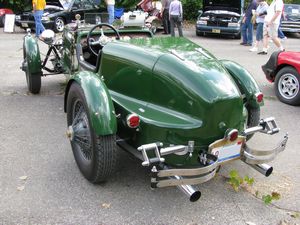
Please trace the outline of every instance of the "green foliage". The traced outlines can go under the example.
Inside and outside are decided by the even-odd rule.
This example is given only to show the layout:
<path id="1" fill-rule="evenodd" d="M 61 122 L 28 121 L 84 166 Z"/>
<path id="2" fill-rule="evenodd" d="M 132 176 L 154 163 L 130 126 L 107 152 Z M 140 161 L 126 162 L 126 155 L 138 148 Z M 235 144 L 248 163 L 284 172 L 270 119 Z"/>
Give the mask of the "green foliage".
<path id="1" fill-rule="evenodd" d="M 10 8 L 11 9 L 16 13 L 18 13 L 30 8 L 31 6 L 31 0 L 0 0 L 0 7 Z"/>
<path id="2" fill-rule="evenodd" d="M 266 195 L 264 195 L 262 196 L 262 200 L 263 200 L 265 204 L 269 204 L 274 200 L 279 200 L 281 196 L 280 193 L 276 192 L 272 192 L 270 196 L 270 194 Z"/>
<path id="3" fill-rule="evenodd" d="M 254 183 L 254 179 L 253 178 L 249 178 L 248 176 L 243 177 L 245 178 L 240 177 L 240 176 L 236 170 L 231 170 L 229 174 L 229 179 L 228 183 L 232 186 L 235 191 L 238 191 L 241 186 L 245 183 L 250 186 Z"/>
<path id="4" fill-rule="evenodd" d="M 131 10 L 135 9 L 135 8 L 139 1 L 133 0 L 116 0 L 116 5 L 114 5 L 118 8 L 124 8 L 127 12 L 127 10 Z M 105 0 L 101 1 L 104 2 L 104 1 Z"/>
<path id="5" fill-rule="evenodd" d="M 184 19 L 187 20 L 196 20 L 199 14 L 198 12 L 202 7 L 202 0 L 182 0 L 183 11 Z"/>

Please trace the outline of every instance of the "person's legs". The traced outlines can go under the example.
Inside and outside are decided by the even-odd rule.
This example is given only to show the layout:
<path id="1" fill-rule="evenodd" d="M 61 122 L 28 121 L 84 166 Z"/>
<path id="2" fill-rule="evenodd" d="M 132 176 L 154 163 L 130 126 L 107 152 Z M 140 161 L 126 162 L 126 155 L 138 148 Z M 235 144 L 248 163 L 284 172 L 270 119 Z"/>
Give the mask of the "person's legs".
<path id="1" fill-rule="evenodd" d="M 169 11 L 168 10 L 164 10 L 163 13 L 163 22 L 164 32 L 167 34 L 171 33 L 170 32 L 169 15 Z"/>
<path id="2" fill-rule="evenodd" d="M 109 23 L 111 26 L 114 21 L 114 5 L 107 5 L 107 9 L 109 16 Z"/>
<path id="3" fill-rule="evenodd" d="M 173 36 L 175 36 L 174 25 L 174 16 L 171 15 L 170 18 L 170 24 L 171 36 L 175 37 Z"/>
<path id="4" fill-rule="evenodd" d="M 242 38 L 242 43 L 240 44 L 246 44 L 247 42 L 247 28 L 246 23 L 243 23 L 241 28 Z"/>
<path id="5" fill-rule="evenodd" d="M 279 50 L 283 51 L 284 50 L 283 46 L 282 46 L 279 38 L 278 37 L 278 32 L 279 24 L 272 24 L 270 27 L 270 35 L 272 38 L 273 42 L 279 49 Z"/>
<path id="6" fill-rule="evenodd" d="M 179 36 L 182 37 L 183 37 L 182 26 L 182 21 L 180 17 L 179 16 L 175 16 L 174 18 L 174 22 L 175 22 L 178 29 Z"/>
<path id="7" fill-rule="evenodd" d="M 267 24 L 264 24 L 263 29 L 263 49 L 260 53 L 259 51 L 258 54 L 263 54 L 263 55 L 267 54 L 268 49 L 269 33 L 269 28 L 265 25 Z"/>
<path id="8" fill-rule="evenodd" d="M 251 45 L 253 44 L 253 25 L 250 19 L 248 23 L 247 36 L 248 41 L 247 43 Z"/>
<path id="9" fill-rule="evenodd" d="M 35 34 L 36 32 L 36 37 L 39 37 L 40 35 L 45 29 L 42 23 L 41 18 L 42 20 L 43 10 L 37 10 L 37 12 L 36 10 L 34 14 L 35 22 L 36 31 Z"/>
<path id="10" fill-rule="evenodd" d="M 281 24 L 282 20 L 281 18 L 278 30 L 278 37 L 281 39 L 285 39 L 286 37 L 282 31 L 281 28 Z"/>

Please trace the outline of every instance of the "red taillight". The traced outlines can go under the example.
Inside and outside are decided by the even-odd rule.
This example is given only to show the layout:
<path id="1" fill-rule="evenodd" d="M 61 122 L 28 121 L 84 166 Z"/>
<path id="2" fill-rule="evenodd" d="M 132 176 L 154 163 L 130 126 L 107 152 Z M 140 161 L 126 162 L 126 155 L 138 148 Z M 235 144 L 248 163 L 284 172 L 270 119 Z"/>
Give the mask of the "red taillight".
<path id="1" fill-rule="evenodd" d="M 256 96 L 256 100 L 259 104 L 260 103 L 263 101 L 263 94 L 260 92 L 255 95 Z"/>
<path id="2" fill-rule="evenodd" d="M 230 141 L 232 142 L 236 140 L 238 137 L 238 130 L 237 129 L 233 129 L 229 131 L 226 138 Z"/>
<path id="3" fill-rule="evenodd" d="M 134 114 L 131 114 L 127 116 L 127 123 L 128 127 L 132 128 L 136 128 L 138 127 L 140 123 L 140 119 L 138 115 Z"/>

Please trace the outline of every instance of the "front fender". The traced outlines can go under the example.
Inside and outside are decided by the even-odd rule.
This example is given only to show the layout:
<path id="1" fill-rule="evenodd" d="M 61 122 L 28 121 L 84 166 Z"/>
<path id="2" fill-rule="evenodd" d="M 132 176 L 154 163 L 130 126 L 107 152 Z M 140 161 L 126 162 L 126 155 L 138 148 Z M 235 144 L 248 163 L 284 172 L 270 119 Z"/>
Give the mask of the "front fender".
<path id="1" fill-rule="evenodd" d="M 68 94 L 70 88 L 73 82 L 77 82 L 83 90 L 86 100 L 92 125 L 92 127 L 97 135 L 102 135 L 115 134 L 117 130 L 117 124 L 116 117 L 114 113 L 114 108 L 113 104 L 112 99 L 106 86 L 99 76 L 92 72 L 85 71 L 81 71 L 71 76 L 66 88 L 65 93 L 64 109 L 66 113 L 66 110 Z"/>
<path id="2" fill-rule="evenodd" d="M 256 99 L 256 94 L 261 92 L 258 86 L 258 85 L 254 79 L 248 71 L 240 65 L 232 61 L 228 60 L 220 60 L 220 61 L 233 78 L 240 90 L 245 96 L 249 105 L 255 108 L 257 108 L 264 104 L 262 103 L 264 102 L 258 103 Z"/>
<path id="3" fill-rule="evenodd" d="M 29 34 L 24 37 L 24 43 L 23 47 L 24 55 L 27 59 L 27 64 L 30 74 L 35 75 L 41 76 L 42 70 L 41 65 L 41 61 L 39 47 L 36 39 Z"/>

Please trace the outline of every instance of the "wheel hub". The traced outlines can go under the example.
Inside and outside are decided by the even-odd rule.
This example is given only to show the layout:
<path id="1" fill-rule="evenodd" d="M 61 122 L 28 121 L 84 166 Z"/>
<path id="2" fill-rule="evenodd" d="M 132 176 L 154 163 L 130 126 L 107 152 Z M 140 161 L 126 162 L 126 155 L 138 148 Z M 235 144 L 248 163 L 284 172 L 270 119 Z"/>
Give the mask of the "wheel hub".
<path id="1" fill-rule="evenodd" d="M 69 126 L 66 132 L 67 138 L 71 141 L 75 140 L 74 139 L 74 131 L 72 126 Z"/>

